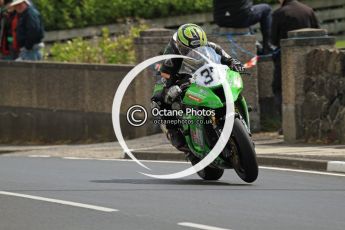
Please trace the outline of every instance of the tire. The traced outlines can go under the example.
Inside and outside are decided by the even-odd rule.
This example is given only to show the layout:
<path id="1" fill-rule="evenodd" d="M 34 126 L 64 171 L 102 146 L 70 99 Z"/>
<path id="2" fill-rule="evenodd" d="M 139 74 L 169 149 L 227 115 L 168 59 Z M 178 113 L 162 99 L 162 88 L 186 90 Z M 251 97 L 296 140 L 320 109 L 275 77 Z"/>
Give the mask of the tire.
<path id="1" fill-rule="evenodd" d="M 219 180 L 222 176 L 224 172 L 224 169 L 212 168 L 214 167 L 207 166 L 207 167 L 197 173 L 201 178 L 207 181 L 215 181 Z M 200 160 L 193 156 L 190 156 L 189 158 L 193 166 L 197 164 Z"/>
<path id="2" fill-rule="evenodd" d="M 248 183 L 253 183 L 257 179 L 258 175 L 258 166 L 254 144 L 251 139 L 244 125 L 240 120 L 241 119 L 235 118 L 234 125 L 231 138 L 231 145 L 233 149 L 232 154 L 233 155 L 232 159 L 232 163 L 235 170 L 238 176 L 244 181 Z"/>
<path id="3" fill-rule="evenodd" d="M 219 180 L 222 176 L 224 172 L 224 169 L 212 168 L 208 166 L 204 169 L 198 172 L 197 174 L 203 179 L 207 181 L 215 181 Z"/>

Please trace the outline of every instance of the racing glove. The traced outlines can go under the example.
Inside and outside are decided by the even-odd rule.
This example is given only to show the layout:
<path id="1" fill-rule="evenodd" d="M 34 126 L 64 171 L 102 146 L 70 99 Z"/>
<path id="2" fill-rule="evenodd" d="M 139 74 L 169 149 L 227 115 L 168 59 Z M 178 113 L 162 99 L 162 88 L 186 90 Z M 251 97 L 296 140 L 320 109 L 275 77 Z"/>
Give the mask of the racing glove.
<path id="1" fill-rule="evenodd" d="M 226 59 L 225 63 L 227 63 L 227 64 L 231 70 L 241 73 L 245 72 L 245 68 L 243 64 L 239 61 L 238 60 L 231 57 L 230 57 Z"/>
<path id="2" fill-rule="evenodd" d="M 245 68 L 241 62 L 235 59 L 232 59 L 232 61 L 229 67 L 233 70 L 237 72 L 241 73 L 245 72 Z"/>
<path id="3" fill-rule="evenodd" d="M 178 96 L 180 96 L 182 92 L 181 88 L 179 86 L 175 85 L 175 86 L 170 87 L 167 91 L 164 98 L 164 102 L 167 104 L 172 104 Z"/>

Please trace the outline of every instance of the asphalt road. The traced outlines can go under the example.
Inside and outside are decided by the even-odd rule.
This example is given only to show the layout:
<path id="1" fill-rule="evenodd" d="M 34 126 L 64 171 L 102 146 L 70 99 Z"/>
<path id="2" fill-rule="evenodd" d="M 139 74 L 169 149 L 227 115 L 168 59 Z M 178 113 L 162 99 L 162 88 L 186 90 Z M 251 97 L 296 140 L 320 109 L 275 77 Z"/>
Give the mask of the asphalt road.
<path id="1" fill-rule="evenodd" d="M 106 229 L 131 230 L 200 229 L 219 230 L 223 229 L 244 230 L 312 229 L 345 230 L 345 175 L 339 176 L 267 169 L 261 169 L 259 179 L 252 185 L 245 184 L 229 169 L 219 182 L 204 182 L 196 176 L 180 180 L 166 181 L 151 179 L 139 174 L 138 171 L 147 172 L 134 163 L 125 161 L 76 160 L 54 158 L 0 157 L 0 230 L 101 230 Z M 170 163 L 147 163 L 157 173 L 170 173 L 186 168 L 188 164 Z"/>

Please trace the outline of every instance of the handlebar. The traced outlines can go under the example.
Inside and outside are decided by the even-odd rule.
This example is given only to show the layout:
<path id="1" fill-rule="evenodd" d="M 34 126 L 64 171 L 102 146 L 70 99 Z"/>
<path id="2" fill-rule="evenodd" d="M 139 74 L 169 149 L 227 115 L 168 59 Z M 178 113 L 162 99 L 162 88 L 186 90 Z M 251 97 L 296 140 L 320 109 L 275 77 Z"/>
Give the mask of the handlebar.
<path id="1" fill-rule="evenodd" d="M 251 76 L 252 74 L 249 72 L 238 72 L 242 75 L 247 75 Z"/>

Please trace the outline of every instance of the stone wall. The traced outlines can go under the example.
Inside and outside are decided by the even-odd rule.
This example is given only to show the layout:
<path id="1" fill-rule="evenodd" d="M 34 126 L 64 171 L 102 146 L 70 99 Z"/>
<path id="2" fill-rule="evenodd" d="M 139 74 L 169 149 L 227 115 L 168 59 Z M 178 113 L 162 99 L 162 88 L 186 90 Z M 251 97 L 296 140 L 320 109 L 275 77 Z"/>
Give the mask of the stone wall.
<path id="1" fill-rule="evenodd" d="M 111 112 L 114 95 L 118 86 L 124 77 L 134 66 L 128 65 L 92 65 L 76 64 L 0 62 L 0 136 L 0 142 L 34 142 L 32 143 L 95 141 L 108 141 L 115 140 L 111 118 Z M 124 131 L 124 135 L 129 138 L 136 135 L 124 120 L 127 107 L 135 103 L 135 98 L 132 87 L 125 96 L 121 114 Z"/>
<path id="2" fill-rule="evenodd" d="M 324 143 L 345 143 L 345 51 L 325 49 L 317 49 L 310 52 L 307 57 L 307 77 L 304 82 L 305 99 L 303 105 L 303 122 L 306 141 L 318 141 Z"/>
<path id="3" fill-rule="evenodd" d="M 335 38 L 327 36 L 327 32 L 325 30 L 313 29 L 301 29 L 303 30 L 289 31 L 289 39 L 283 39 L 281 42 L 282 76 L 283 112 L 283 124 L 284 140 L 289 143 L 293 143 L 305 140 L 303 120 L 303 106 L 305 99 L 304 83 L 307 77 L 306 70 L 307 66 L 308 54 L 315 49 L 321 48 L 330 49 L 335 47 Z"/>
<path id="4" fill-rule="evenodd" d="M 258 62 L 257 69 L 258 67 L 258 89 L 260 109 L 261 127 L 262 130 L 268 130 L 270 131 L 275 128 L 274 126 L 279 124 L 280 117 L 279 112 L 275 106 L 275 100 L 274 95 L 272 89 L 272 85 L 274 74 L 274 66 L 272 57 L 261 57 Z"/>

